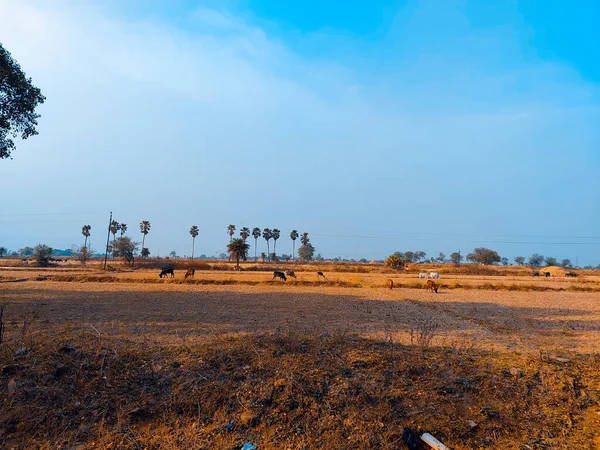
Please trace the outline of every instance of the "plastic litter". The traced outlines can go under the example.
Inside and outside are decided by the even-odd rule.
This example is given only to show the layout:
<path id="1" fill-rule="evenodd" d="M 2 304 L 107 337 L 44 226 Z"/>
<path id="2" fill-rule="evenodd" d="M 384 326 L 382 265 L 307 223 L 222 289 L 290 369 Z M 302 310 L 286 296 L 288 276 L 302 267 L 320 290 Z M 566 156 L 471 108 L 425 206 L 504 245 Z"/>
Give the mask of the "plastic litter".
<path id="1" fill-rule="evenodd" d="M 230 421 L 226 427 L 226 429 L 228 432 L 232 431 L 233 427 L 234 421 L 233 419 L 231 420 Z"/>
<path id="2" fill-rule="evenodd" d="M 242 450 L 257 450 L 257 447 L 250 443 L 246 442 L 242 448 Z"/>
<path id="3" fill-rule="evenodd" d="M 429 433 L 424 433 L 421 437 L 421 439 L 431 447 L 435 449 L 436 450 L 449 450 L 449 448 L 439 441 Z"/>

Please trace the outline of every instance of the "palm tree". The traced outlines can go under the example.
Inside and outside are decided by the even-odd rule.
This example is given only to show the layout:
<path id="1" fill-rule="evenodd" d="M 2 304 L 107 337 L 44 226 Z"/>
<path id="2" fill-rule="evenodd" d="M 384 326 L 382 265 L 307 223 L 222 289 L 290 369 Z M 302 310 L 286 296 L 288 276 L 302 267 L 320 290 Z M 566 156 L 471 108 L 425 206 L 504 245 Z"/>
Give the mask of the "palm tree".
<path id="1" fill-rule="evenodd" d="M 280 230 L 278 229 L 273 229 L 272 232 L 272 237 L 274 241 L 274 250 L 273 254 L 277 255 L 276 254 L 276 241 L 279 239 L 280 235 Z"/>
<path id="2" fill-rule="evenodd" d="M 250 246 L 246 243 L 244 239 L 236 238 L 231 241 L 227 246 L 227 250 L 231 259 L 236 259 L 236 266 L 239 270 L 240 266 L 240 260 L 245 261 L 247 260 L 247 256 Z"/>
<path id="3" fill-rule="evenodd" d="M 259 227 L 254 227 L 252 231 L 252 235 L 255 240 L 255 262 L 257 259 L 256 253 L 257 251 L 257 240 L 261 235 L 261 231 Z"/>
<path id="4" fill-rule="evenodd" d="M 307 246 L 310 241 L 309 237 L 307 232 L 304 232 L 301 237 L 301 242 L 303 246 Z"/>
<path id="5" fill-rule="evenodd" d="M 250 235 L 250 231 L 248 227 L 243 227 L 240 231 L 240 236 L 245 242 Z"/>
<path id="6" fill-rule="evenodd" d="M 151 223 L 148 221 L 142 221 L 140 224 L 140 230 L 143 235 L 142 246 L 142 253 L 145 247 L 145 238 L 146 236 L 149 232 L 151 227 Z"/>
<path id="7" fill-rule="evenodd" d="M 266 241 L 267 245 L 267 250 L 268 248 L 267 255 L 271 254 L 270 253 L 269 241 L 272 237 L 272 232 L 269 228 L 265 228 L 263 231 L 262 236 Z"/>
<path id="8" fill-rule="evenodd" d="M 123 236 L 127 230 L 127 224 L 123 223 L 121 223 L 120 226 L 120 232 L 122 238 Z"/>
<path id="9" fill-rule="evenodd" d="M 113 220 L 111 223 L 110 227 L 110 231 L 113 235 L 113 242 L 115 242 L 117 232 L 119 232 L 120 228 L 121 225 L 117 222 Z"/>
<path id="10" fill-rule="evenodd" d="M 297 230 L 292 230 L 290 234 L 290 238 L 292 239 L 293 243 L 293 247 L 292 260 L 294 260 L 295 250 L 295 241 L 299 236 Z"/>
<path id="11" fill-rule="evenodd" d="M 84 247 L 87 247 L 87 242 L 88 238 L 90 235 L 91 226 L 89 225 L 84 225 L 82 228 L 82 235 L 84 235 L 85 239 Z"/>
<path id="12" fill-rule="evenodd" d="M 234 233 L 235 233 L 235 229 L 236 229 L 235 225 L 231 224 L 227 227 L 227 232 L 230 236 L 230 243 L 232 242 Z"/>
<path id="13" fill-rule="evenodd" d="M 196 226 L 192 226 L 189 232 L 193 239 L 193 246 L 191 259 L 195 258 L 194 257 L 195 238 L 198 236 L 199 232 L 199 228 Z"/>

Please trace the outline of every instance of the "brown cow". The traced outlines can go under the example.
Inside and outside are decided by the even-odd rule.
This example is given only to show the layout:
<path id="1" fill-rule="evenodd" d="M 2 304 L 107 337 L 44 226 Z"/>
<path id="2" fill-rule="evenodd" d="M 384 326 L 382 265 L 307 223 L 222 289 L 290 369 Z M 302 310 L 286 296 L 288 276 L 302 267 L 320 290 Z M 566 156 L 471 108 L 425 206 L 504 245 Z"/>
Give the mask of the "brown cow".
<path id="1" fill-rule="evenodd" d="M 391 289 L 393 289 L 394 284 L 393 280 L 389 279 L 387 281 L 387 286 Z"/>
<path id="2" fill-rule="evenodd" d="M 318 278 L 319 277 L 325 278 L 325 276 L 323 272 L 322 271 L 318 271 L 317 274 Z"/>
<path id="3" fill-rule="evenodd" d="M 429 293 L 430 290 L 432 294 L 435 290 L 436 295 L 438 292 L 438 285 L 432 280 L 428 280 L 426 284 L 426 289 Z"/>
<path id="4" fill-rule="evenodd" d="M 193 278 L 195 274 L 195 269 L 193 268 L 189 268 L 184 276 L 184 278 Z"/>

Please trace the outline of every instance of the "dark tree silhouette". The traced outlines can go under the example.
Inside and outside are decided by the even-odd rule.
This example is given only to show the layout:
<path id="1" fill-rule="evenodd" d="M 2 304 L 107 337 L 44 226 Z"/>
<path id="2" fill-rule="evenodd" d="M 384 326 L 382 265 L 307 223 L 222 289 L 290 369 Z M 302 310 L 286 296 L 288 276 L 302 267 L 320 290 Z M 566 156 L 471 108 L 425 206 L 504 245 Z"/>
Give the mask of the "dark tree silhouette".
<path id="1" fill-rule="evenodd" d="M 113 220 L 111 223 L 110 227 L 110 231 L 113 235 L 113 244 L 116 239 L 116 235 L 119 231 L 121 226 L 118 222 Z"/>
<path id="2" fill-rule="evenodd" d="M 293 249 L 292 256 L 292 260 L 294 260 L 295 256 L 295 241 L 299 236 L 297 230 L 292 230 L 290 234 L 290 237 L 293 243 Z"/>
<path id="3" fill-rule="evenodd" d="M 229 234 L 230 238 L 230 242 L 232 242 L 234 233 L 235 233 L 236 228 L 235 225 L 231 224 L 227 226 L 227 233 Z"/>
<path id="4" fill-rule="evenodd" d="M 91 233 L 90 234 L 91 226 L 89 225 L 84 225 L 82 228 L 82 235 L 84 235 L 85 239 L 84 247 L 88 248 L 87 247 L 87 241 Z"/>
<path id="5" fill-rule="evenodd" d="M 121 223 L 119 228 L 120 232 L 120 236 L 123 237 L 127 230 L 127 224 L 123 223 Z"/>
<path id="6" fill-rule="evenodd" d="M 240 231 L 240 236 L 245 242 L 250 235 L 250 231 L 248 227 L 242 227 Z"/>
<path id="7" fill-rule="evenodd" d="M 257 249 L 257 240 L 261 235 L 261 231 L 259 227 L 254 227 L 252 231 L 252 235 L 255 240 L 255 262 L 257 259 L 257 255 L 256 257 Z"/>
<path id="8" fill-rule="evenodd" d="M 199 233 L 199 228 L 196 226 L 192 226 L 189 232 L 192 237 L 193 241 L 192 254 L 191 259 L 194 259 L 195 240 Z"/>
<path id="9" fill-rule="evenodd" d="M 13 139 L 20 135 L 22 140 L 38 134 L 35 128 L 38 124 L 37 119 L 41 116 L 35 113 L 35 109 L 39 104 L 43 104 L 45 99 L 40 90 L 32 84 L 31 78 L 27 78 L 18 63 L 14 60 L 9 52 L 0 44 L 0 159 L 10 158 L 15 146 Z"/>
<path id="10" fill-rule="evenodd" d="M 142 221 L 140 224 L 140 230 L 143 235 L 142 245 L 142 249 L 146 248 L 145 247 L 144 245 L 145 243 L 145 238 L 146 236 L 149 232 L 151 227 L 151 223 L 148 221 Z"/>
<path id="11" fill-rule="evenodd" d="M 237 268 L 240 269 L 240 260 L 245 261 L 247 260 L 247 256 L 250 246 L 246 243 L 244 239 L 236 238 L 231 241 L 227 246 L 227 250 L 231 259 L 235 259 Z"/>
<path id="12" fill-rule="evenodd" d="M 280 230 L 278 229 L 273 229 L 272 232 L 272 237 L 274 241 L 274 248 L 273 255 L 277 256 L 276 255 L 276 243 L 277 241 L 280 237 Z"/>
<path id="13" fill-rule="evenodd" d="M 266 240 L 267 246 L 267 254 L 270 255 L 270 252 L 269 241 L 273 236 L 272 237 L 272 232 L 269 228 L 265 228 L 263 231 L 262 237 Z"/>

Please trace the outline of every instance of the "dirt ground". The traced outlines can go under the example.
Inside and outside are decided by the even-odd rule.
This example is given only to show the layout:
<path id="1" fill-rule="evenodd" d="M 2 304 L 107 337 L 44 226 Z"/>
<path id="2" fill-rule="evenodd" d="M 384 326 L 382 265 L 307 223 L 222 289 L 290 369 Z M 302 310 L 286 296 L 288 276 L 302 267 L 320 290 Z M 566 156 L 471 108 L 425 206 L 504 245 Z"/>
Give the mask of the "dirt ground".
<path id="1" fill-rule="evenodd" d="M 346 332 L 404 343 L 410 343 L 410 332 L 425 327 L 432 329 L 435 344 L 537 352 L 541 350 L 588 353 L 600 352 L 600 295 L 595 292 L 520 292 L 454 289 L 442 290 L 436 295 L 421 289 L 390 289 L 375 287 L 354 288 L 330 286 L 305 286 L 277 283 L 256 285 L 210 285 L 122 283 L 26 281 L 0 284 L 0 301 L 6 302 L 7 333 L 29 317 L 36 329 L 53 332 L 67 327 L 92 329 L 101 334 L 176 344 L 198 341 L 207 335 L 288 330 L 312 335 L 317 334 Z"/>
<path id="2" fill-rule="evenodd" d="M 156 270 L 102 272 L 75 268 L 29 269 L 0 269 L 0 304 L 3 308 L 5 331 L 0 357 L 0 448 L 84 449 L 195 448 L 239 449 L 250 441 L 262 450 L 315 448 L 334 449 L 408 448 L 403 442 L 404 426 L 418 433 L 429 432 L 454 449 L 543 449 L 600 448 L 597 432 L 600 422 L 600 296 L 597 279 L 585 276 L 575 280 L 460 275 L 453 278 L 461 286 L 443 287 L 438 294 L 425 292 L 415 274 L 357 273 L 326 273 L 326 280 L 318 280 L 315 271 L 299 272 L 295 282 L 270 281 L 272 272 L 197 271 L 195 280 L 183 280 L 183 271 L 176 271 L 176 279 L 159 280 Z M 406 288 L 385 288 L 387 278 L 404 281 Z M 509 283 L 522 283 L 524 290 L 497 289 Z M 526 286 L 560 288 L 534 291 Z M 591 287 L 591 293 L 568 286 Z M 452 284 L 448 275 L 440 281 Z"/>

